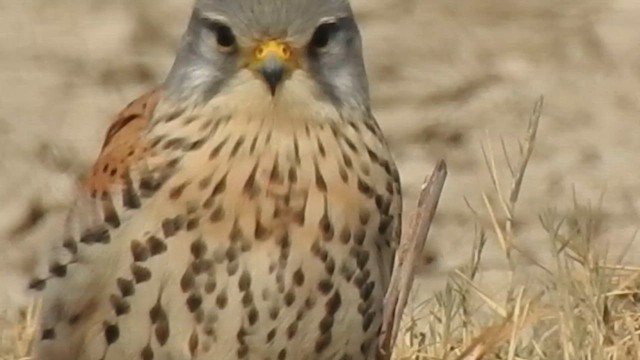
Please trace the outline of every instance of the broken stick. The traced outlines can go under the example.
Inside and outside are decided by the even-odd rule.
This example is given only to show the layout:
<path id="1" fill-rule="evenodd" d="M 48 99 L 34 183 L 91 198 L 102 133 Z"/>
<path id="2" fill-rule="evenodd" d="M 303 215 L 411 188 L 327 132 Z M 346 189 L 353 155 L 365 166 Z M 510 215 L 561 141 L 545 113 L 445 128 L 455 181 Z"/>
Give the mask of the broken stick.
<path id="1" fill-rule="evenodd" d="M 402 237 L 396 253 L 391 280 L 384 301 L 383 321 L 378 345 L 377 360 L 390 360 L 393 347 L 397 338 L 402 317 L 413 284 L 415 267 L 418 256 L 422 253 L 438 204 L 447 174 L 446 163 L 441 159 L 436 165 L 432 173 L 424 182 L 418 200 L 417 207 L 410 221 L 410 225 Z"/>

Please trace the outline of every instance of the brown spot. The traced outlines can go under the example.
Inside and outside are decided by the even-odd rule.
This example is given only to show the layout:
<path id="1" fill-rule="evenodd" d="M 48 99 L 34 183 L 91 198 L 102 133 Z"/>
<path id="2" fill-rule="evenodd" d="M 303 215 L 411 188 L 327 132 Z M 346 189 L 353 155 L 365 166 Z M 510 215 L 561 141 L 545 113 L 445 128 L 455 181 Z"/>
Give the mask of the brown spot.
<path id="1" fill-rule="evenodd" d="M 131 271 L 134 277 L 135 282 L 137 283 L 141 283 L 147 281 L 151 278 L 151 274 L 150 270 L 144 267 L 134 263 L 134 264 L 131 265 Z"/>
<path id="2" fill-rule="evenodd" d="M 259 315 L 259 314 L 255 306 L 251 308 L 248 313 L 248 320 L 250 325 L 255 325 L 258 319 Z"/>
<path id="3" fill-rule="evenodd" d="M 172 138 L 166 141 L 163 146 L 163 149 L 168 150 L 173 149 L 171 150 L 176 150 L 182 147 L 185 142 L 185 138 L 175 137 L 177 138 Z"/>
<path id="4" fill-rule="evenodd" d="M 207 294 L 212 294 L 215 290 L 217 286 L 217 283 L 214 277 L 209 277 L 205 283 L 204 289 Z"/>
<path id="5" fill-rule="evenodd" d="M 368 262 L 369 258 L 370 255 L 368 251 L 364 250 L 359 250 L 356 255 L 356 259 L 357 265 L 360 270 L 364 269 Z"/>
<path id="6" fill-rule="evenodd" d="M 375 287 L 375 282 L 371 281 L 370 281 L 360 289 L 360 297 L 362 301 L 367 301 L 370 297 Z"/>
<path id="7" fill-rule="evenodd" d="M 360 246 L 362 246 L 364 243 L 366 236 L 366 232 L 364 228 L 358 228 L 354 234 L 353 237 L 354 243 Z"/>
<path id="8" fill-rule="evenodd" d="M 107 343 L 109 345 L 113 344 L 114 342 L 118 340 L 120 333 L 119 328 L 117 324 L 107 324 L 105 327 L 104 331 L 104 335 Z"/>
<path id="9" fill-rule="evenodd" d="M 131 253 L 133 258 L 135 262 L 143 262 L 147 260 L 150 256 L 150 252 L 148 247 L 144 244 L 137 240 L 133 240 L 130 245 Z"/>
<path id="10" fill-rule="evenodd" d="M 205 318 L 205 314 L 203 308 L 201 307 L 198 309 L 193 313 L 194 319 L 198 325 L 203 323 Z"/>
<path id="11" fill-rule="evenodd" d="M 327 260 L 325 263 L 325 270 L 329 276 L 333 275 L 335 271 L 335 263 L 334 259 L 330 257 Z"/>
<path id="12" fill-rule="evenodd" d="M 49 270 L 49 272 L 53 275 L 57 277 L 62 277 L 66 276 L 67 272 L 67 264 L 53 263 L 55 264 L 50 265 Z"/>
<path id="13" fill-rule="evenodd" d="M 116 210 L 113 203 L 111 196 L 106 195 L 105 194 L 101 200 L 101 203 L 104 215 L 104 221 L 111 226 L 115 228 L 119 227 L 121 223 Z"/>
<path id="14" fill-rule="evenodd" d="M 281 349 L 278 354 L 278 360 L 286 360 L 287 354 L 287 353 L 286 349 Z"/>
<path id="15" fill-rule="evenodd" d="M 195 141 L 194 141 L 189 144 L 188 144 L 183 148 L 187 151 L 194 151 L 200 149 L 206 143 L 206 139 L 199 139 Z"/>
<path id="16" fill-rule="evenodd" d="M 357 153 L 358 151 L 356 146 L 353 141 L 349 138 L 347 137 L 342 138 L 352 152 Z"/>
<path id="17" fill-rule="evenodd" d="M 389 199 L 379 194 L 375 194 L 375 200 L 376 206 L 380 213 L 383 214 L 388 214 L 390 208 L 391 202 Z"/>
<path id="18" fill-rule="evenodd" d="M 362 289 L 364 286 L 367 279 L 364 273 L 365 272 L 360 272 L 354 277 L 353 281 L 356 286 L 360 289 Z"/>
<path id="19" fill-rule="evenodd" d="M 146 175 L 148 176 L 144 176 L 140 179 L 139 188 L 143 197 L 149 197 L 157 192 L 162 186 L 167 179 L 159 177 L 156 178 L 150 175 Z"/>
<path id="20" fill-rule="evenodd" d="M 189 183 L 190 182 L 186 181 L 182 183 L 171 188 L 169 192 L 169 197 L 171 200 L 175 200 L 179 199 L 182 195 L 184 191 L 189 184 Z"/>
<path id="21" fill-rule="evenodd" d="M 245 136 L 240 136 L 234 145 L 230 154 L 230 157 L 232 157 L 236 156 L 239 151 L 244 143 L 245 141 Z"/>
<path id="22" fill-rule="evenodd" d="M 188 297 L 186 301 L 187 306 L 190 312 L 193 313 L 199 309 L 202 304 L 203 300 L 201 295 L 196 293 L 191 293 Z"/>
<path id="23" fill-rule="evenodd" d="M 297 225 L 302 226 L 303 226 L 305 222 L 306 212 L 306 198 L 305 200 L 305 204 L 299 209 L 294 213 L 294 221 Z"/>
<path id="24" fill-rule="evenodd" d="M 252 140 L 250 147 L 250 155 L 253 155 L 255 151 L 258 139 L 260 138 L 256 135 Z"/>
<path id="25" fill-rule="evenodd" d="M 265 240 L 269 237 L 270 233 L 269 229 L 266 228 L 262 223 L 259 218 L 257 218 L 255 227 L 254 236 L 256 240 L 261 241 Z"/>
<path id="26" fill-rule="evenodd" d="M 345 226 L 341 231 L 339 236 L 340 242 L 344 244 L 348 244 L 350 242 L 351 236 L 351 232 L 349 228 Z"/>
<path id="27" fill-rule="evenodd" d="M 237 272 L 239 269 L 239 261 L 237 260 L 233 260 L 235 261 L 228 262 L 227 265 L 226 270 L 227 268 L 227 274 L 230 276 L 234 276 Z"/>
<path id="28" fill-rule="evenodd" d="M 221 204 L 214 209 L 209 217 L 209 219 L 212 223 L 216 223 L 219 222 L 224 219 L 225 215 L 225 211 Z"/>
<path id="29" fill-rule="evenodd" d="M 349 182 L 349 176 L 347 171 L 344 167 L 340 165 L 339 168 L 339 174 L 343 182 L 346 184 Z"/>
<path id="30" fill-rule="evenodd" d="M 120 292 L 123 297 L 127 297 L 133 295 L 135 291 L 135 289 L 133 281 L 126 279 L 122 278 L 118 278 L 117 281 L 117 286 L 120 291 Z"/>
<path id="31" fill-rule="evenodd" d="M 326 193 L 327 191 L 327 186 L 324 178 L 322 174 L 316 161 L 314 161 L 315 176 L 315 180 L 316 186 L 321 192 Z"/>
<path id="32" fill-rule="evenodd" d="M 254 165 L 252 170 L 244 184 L 243 191 L 249 198 L 254 198 L 258 191 L 255 181 L 259 163 L 257 161 Z"/>
<path id="33" fill-rule="evenodd" d="M 269 315 L 271 319 L 275 321 L 278 317 L 280 312 L 280 308 L 276 306 L 272 306 L 269 310 Z"/>
<path id="34" fill-rule="evenodd" d="M 247 345 L 245 344 L 243 344 L 239 346 L 237 352 L 237 358 L 240 359 L 245 359 L 248 354 L 249 349 Z"/>
<path id="35" fill-rule="evenodd" d="M 345 166 L 349 169 L 353 169 L 353 162 L 351 158 L 347 153 L 343 153 L 343 161 Z"/>
<path id="36" fill-rule="evenodd" d="M 321 292 L 321 293 L 326 295 L 330 293 L 334 286 L 333 281 L 332 283 L 331 279 L 322 279 L 318 284 L 318 288 Z"/>
<path id="37" fill-rule="evenodd" d="M 296 334 L 298 329 L 298 323 L 297 321 L 294 321 L 287 327 L 286 331 L 288 339 L 292 339 Z"/>
<path id="38" fill-rule="evenodd" d="M 218 144 L 213 148 L 209 155 L 209 160 L 213 160 L 214 159 L 219 155 L 221 151 L 229 140 L 229 137 L 227 136 Z"/>
<path id="39" fill-rule="evenodd" d="M 327 315 L 322 318 L 319 324 L 319 329 L 321 334 L 324 334 L 330 331 L 333 326 L 334 321 L 333 316 Z"/>
<path id="40" fill-rule="evenodd" d="M 63 247 L 68 250 L 71 254 L 77 254 L 78 249 L 77 244 L 77 242 L 72 238 L 67 238 L 63 243 Z"/>
<path id="41" fill-rule="evenodd" d="M 110 235 L 109 230 L 101 226 L 100 228 L 88 230 L 80 237 L 80 242 L 86 244 L 92 244 L 99 243 L 106 244 L 110 242 Z"/>
<path id="42" fill-rule="evenodd" d="M 201 274 L 207 272 L 212 269 L 214 265 L 212 260 L 210 259 L 197 259 L 199 260 L 196 260 L 192 263 L 192 267 L 195 274 Z"/>
<path id="43" fill-rule="evenodd" d="M 302 286 L 304 284 L 305 278 L 304 272 L 303 272 L 301 268 L 297 268 L 299 269 L 295 271 L 293 275 L 293 280 L 294 284 L 298 286 Z"/>
<path id="44" fill-rule="evenodd" d="M 364 208 L 363 207 L 360 211 L 359 216 L 360 222 L 363 226 L 367 225 L 371 217 L 371 213 L 368 209 Z"/>
<path id="45" fill-rule="evenodd" d="M 298 176 L 295 167 L 291 167 L 288 171 L 288 179 L 290 184 L 294 184 L 297 182 Z"/>
<path id="46" fill-rule="evenodd" d="M 319 337 L 315 345 L 315 352 L 319 354 L 325 350 L 331 342 L 332 340 L 331 332 L 327 332 Z"/>
<path id="47" fill-rule="evenodd" d="M 127 172 L 124 177 L 125 183 L 122 194 L 122 198 L 123 204 L 126 208 L 131 209 L 138 209 L 141 205 L 141 201 L 134 187 L 133 181 L 131 177 L 129 172 Z"/>
<path id="48" fill-rule="evenodd" d="M 326 157 L 326 151 L 324 145 L 320 139 L 321 138 L 316 138 L 317 143 L 318 151 L 321 157 Z"/>
<path id="49" fill-rule="evenodd" d="M 41 340 L 54 340 L 56 336 L 55 329 L 51 328 L 47 328 L 49 329 L 45 329 L 42 331 Z"/>
<path id="50" fill-rule="evenodd" d="M 323 235 L 324 242 L 325 241 L 330 241 L 333 239 L 334 233 L 334 228 L 332 224 L 329 219 L 328 213 L 325 206 L 325 211 L 319 222 L 319 227 Z"/>
<path id="51" fill-rule="evenodd" d="M 251 285 L 251 276 L 248 271 L 244 270 L 240 276 L 238 283 L 239 289 L 242 293 L 243 292 L 249 289 Z"/>
<path id="52" fill-rule="evenodd" d="M 325 309 L 328 315 L 335 315 L 341 306 L 341 297 L 340 292 L 336 290 L 333 295 L 329 298 L 325 304 Z"/>
<path id="53" fill-rule="evenodd" d="M 153 360 L 153 349 L 151 349 L 151 345 L 147 344 L 148 345 L 144 347 L 140 353 L 140 357 L 142 357 L 142 360 Z"/>
<path id="54" fill-rule="evenodd" d="M 182 291 L 186 293 L 192 290 L 195 284 L 195 275 L 191 267 L 187 267 L 182 277 L 181 276 L 180 284 Z"/>
<path id="55" fill-rule="evenodd" d="M 340 269 L 340 274 L 344 277 L 346 281 L 350 282 L 355 274 L 355 267 L 351 266 L 346 263 L 343 263 Z"/>
<path id="56" fill-rule="evenodd" d="M 284 298 L 285 304 L 290 307 L 295 301 L 295 295 L 293 291 L 293 290 L 290 289 L 285 295 Z"/>
<path id="57" fill-rule="evenodd" d="M 198 228 L 199 226 L 200 219 L 197 217 L 192 218 L 188 219 L 186 226 L 186 230 L 188 231 L 192 231 Z"/>
<path id="58" fill-rule="evenodd" d="M 276 155 L 276 157 L 273 164 L 270 176 L 270 182 L 277 184 L 281 184 L 285 181 L 284 180 L 280 171 L 279 160 L 279 159 Z"/>
<path id="59" fill-rule="evenodd" d="M 192 242 L 190 249 L 192 256 L 196 259 L 200 259 L 206 254 L 207 250 L 207 246 L 205 242 L 200 238 Z"/>
<path id="60" fill-rule="evenodd" d="M 228 297 L 226 291 L 222 291 L 216 298 L 216 305 L 217 305 L 219 309 L 223 309 L 227 306 L 228 302 Z"/>
<path id="61" fill-rule="evenodd" d="M 162 228 L 165 239 L 171 237 L 174 235 L 180 230 L 181 230 L 184 224 L 184 218 L 181 216 L 177 216 L 173 218 L 167 218 L 162 221 Z"/>
<path id="62" fill-rule="evenodd" d="M 188 345 L 191 356 L 194 357 L 196 356 L 196 352 L 198 348 L 199 340 L 198 333 L 194 330 L 191 334 L 189 338 Z"/>
<path id="63" fill-rule="evenodd" d="M 253 303 L 254 298 L 253 296 L 253 292 L 249 289 L 247 289 L 244 293 L 242 299 L 242 303 L 245 308 L 246 308 L 250 307 Z"/>
<path id="64" fill-rule="evenodd" d="M 374 196 L 374 192 L 371 186 L 371 185 L 366 182 L 361 178 L 359 178 L 358 181 L 357 185 L 360 192 L 364 195 L 369 198 Z"/>
<path id="65" fill-rule="evenodd" d="M 277 331 L 275 327 L 268 332 L 266 342 L 268 344 L 272 342 L 275 337 Z"/>
<path id="66" fill-rule="evenodd" d="M 165 314 L 165 316 L 158 321 L 155 328 L 155 335 L 158 342 L 161 346 L 164 346 L 167 342 L 169 338 L 170 334 L 170 328 L 168 319 Z"/>
<path id="67" fill-rule="evenodd" d="M 201 179 L 198 183 L 198 187 L 200 190 L 204 190 L 208 188 L 211 184 L 213 179 L 213 174 L 211 174 Z"/>
<path id="68" fill-rule="evenodd" d="M 230 246 L 226 249 L 225 254 L 225 256 L 228 262 L 231 262 L 236 261 L 239 255 L 238 251 L 234 246 Z"/>
<path id="69" fill-rule="evenodd" d="M 130 304 L 120 296 L 112 294 L 110 297 L 110 302 L 113 309 L 117 316 L 120 316 L 129 313 L 130 309 Z"/>
<path id="70" fill-rule="evenodd" d="M 388 181 L 385 186 L 386 190 L 389 195 L 393 195 L 395 191 L 394 188 L 392 181 Z"/>
<path id="71" fill-rule="evenodd" d="M 364 332 L 368 331 L 371 325 L 372 324 L 376 314 L 373 312 L 368 312 L 363 318 L 362 328 Z"/>

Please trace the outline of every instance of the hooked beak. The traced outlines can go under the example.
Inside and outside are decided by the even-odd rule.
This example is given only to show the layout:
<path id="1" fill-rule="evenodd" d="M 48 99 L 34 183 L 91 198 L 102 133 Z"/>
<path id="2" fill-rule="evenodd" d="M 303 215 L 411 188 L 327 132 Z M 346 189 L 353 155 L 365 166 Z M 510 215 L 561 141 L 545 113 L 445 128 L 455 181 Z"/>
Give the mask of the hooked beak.
<path id="1" fill-rule="evenodd" d="M 269 40 L 259 45 L 255 50 L 255 68 L 261 74 L 269 88 L 272 96 L 274 96 L 279 85 L 282 81 L 286 72 L 292 67 L 292 53 L 290 47 L 282 41 L 276 40 Z"/>

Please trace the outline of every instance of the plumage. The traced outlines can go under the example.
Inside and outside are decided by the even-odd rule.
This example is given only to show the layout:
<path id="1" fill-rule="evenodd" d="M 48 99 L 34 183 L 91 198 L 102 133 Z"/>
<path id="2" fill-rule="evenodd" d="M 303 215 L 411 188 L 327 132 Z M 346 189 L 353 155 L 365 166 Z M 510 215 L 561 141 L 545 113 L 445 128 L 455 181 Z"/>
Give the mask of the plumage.
<path id="1" fill-rule="evenodd" d="M 165 84 L 132 102 L 113 122 L 92 172 L 79 187 L 77 204 L 69 214 L 68 236 L 62 240 L 48 273 L 33 280 L 30 287 L 43 291 L 44 305 L 36 358 L 49 360 L 68 359 L 371 359 L 381 322 L 382 300 L 388 284 L 396 242 L 400 237 L 401 200 L 398 173 L 380 130 L 369 109 L 367 85 L 359 47 L 359 36 L 347 1 L 278 0 L 269 3 L 256 0 L 199 0 L 175 63 Z M 253 49 L 266 41 L 276 41 L 271 66 L 282 66 L 283 78 L 272 83 L 264 74 L 264 62 Z M 314 48 L 313 39 L 327 18 L 335 28 L 324 46 Z M 304 24 L 291 17 L 306 8 Z"/>

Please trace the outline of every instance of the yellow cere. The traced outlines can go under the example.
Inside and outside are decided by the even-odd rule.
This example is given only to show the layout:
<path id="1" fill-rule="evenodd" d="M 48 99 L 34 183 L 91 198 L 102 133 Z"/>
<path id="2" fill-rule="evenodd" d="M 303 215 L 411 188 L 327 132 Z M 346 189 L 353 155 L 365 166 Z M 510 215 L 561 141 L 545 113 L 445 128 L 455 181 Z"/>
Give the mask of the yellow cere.
<path id="1" fill-rule="evenodd" d="M 256 60 L 261 61 L 265 59 L 269 56 L 274 55 L 283 62 L 289 60 L 292 54 L 290 47 L 286 44 L 281 41 L 277 40 L 269 40 L 257 46 L 255 50 L 255 56 Z"/>

